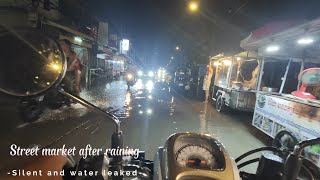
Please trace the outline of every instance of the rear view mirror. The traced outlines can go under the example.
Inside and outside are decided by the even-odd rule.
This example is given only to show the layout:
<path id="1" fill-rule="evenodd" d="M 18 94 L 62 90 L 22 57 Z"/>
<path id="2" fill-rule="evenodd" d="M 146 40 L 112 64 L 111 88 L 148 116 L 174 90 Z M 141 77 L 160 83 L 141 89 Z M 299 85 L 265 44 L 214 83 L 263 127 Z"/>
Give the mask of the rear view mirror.
<path id="1" fill-rule="evenodd" d="M 65 57 L 61 49 L 57 43 L 34 29 L 11 29 L 0 25 L 0 40 L 2 44 L 0 56 L 0 90 L 8 94 L 16 96 L 30 96 L 42 93 L 59 83 L 63 77 L 66 69 Z"/>

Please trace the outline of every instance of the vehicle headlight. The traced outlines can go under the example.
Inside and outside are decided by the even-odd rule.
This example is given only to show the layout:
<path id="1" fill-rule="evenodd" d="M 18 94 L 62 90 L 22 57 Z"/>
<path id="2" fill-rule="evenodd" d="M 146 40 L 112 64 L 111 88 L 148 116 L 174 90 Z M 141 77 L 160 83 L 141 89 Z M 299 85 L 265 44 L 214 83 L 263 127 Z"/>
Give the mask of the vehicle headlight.
<path id="1" fill-rule="evenodd" d="M 133 75 L 132 74 L 128 74 L 127 77 L 130 81 L 133 77 Z"/>
<path id="2" fill-rule="evenodd" d="M 148 81 L 145 86 L 146 86 L 147 91 L 148 90 L 152 90 L 153 89 L 153 85 L 154 85 L 152 81 Z"/>
<path id="3" fill-rule="evenodd" d="M 152 114 L 152 109 L 148 109 L 146 110 L 147 114 Z"/>
<path id="4" fill-rule="evenodd" d="M 138 76 L 143 76 L 143 72 L 142 71 L 138 71 Z"/>
<path id="5" fill-rule="evenodd" d="M 151 70 L 148 74 L 149 77 L 153 77 L 154 75 L 154 74 Z"/>

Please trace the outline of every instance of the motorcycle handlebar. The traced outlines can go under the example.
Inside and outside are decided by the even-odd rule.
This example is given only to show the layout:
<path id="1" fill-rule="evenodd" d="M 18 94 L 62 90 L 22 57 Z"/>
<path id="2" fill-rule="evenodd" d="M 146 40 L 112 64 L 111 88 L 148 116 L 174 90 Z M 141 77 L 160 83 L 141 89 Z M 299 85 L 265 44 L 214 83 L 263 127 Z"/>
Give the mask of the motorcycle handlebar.
<path id="1" fill-rule="evenodd" d="M 319 138 L 307 140 L 301 142 L 296 145 L 293 152 L 289 154 L 287 158 L 286 159 L 284 166 L 284 170 L 283 172 L 284 174 L 282 180 L 295 180 L 297 177 L 301 169 L 303 157 L 302 159 L 301 155 L 305 147 L 317 144 L 320 144 L 320 136 Z"/>

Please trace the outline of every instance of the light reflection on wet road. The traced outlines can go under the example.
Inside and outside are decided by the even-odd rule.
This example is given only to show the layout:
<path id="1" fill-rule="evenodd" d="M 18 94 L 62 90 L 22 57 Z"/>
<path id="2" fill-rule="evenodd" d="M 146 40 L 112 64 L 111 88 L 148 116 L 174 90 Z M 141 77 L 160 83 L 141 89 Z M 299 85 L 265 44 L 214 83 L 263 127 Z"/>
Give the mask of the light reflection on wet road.
<path id="1" fill-rule="evenodd" d="M 261 133 L 255 129 L 250 124 L 251 118 L 251 114 L 245 113 L 240 113 L 224 114 L 216 112 L 213 105 L 194 100 L 190 100 L 180 95 L 173 93 L 169 93 L 161 87 L 157 87 L 151 92 L 145 90 L 133 89 L 128 92 L 122 82 L 112 82 L 111 87 L 120 87 L 118 88 L 112 88 L 107 84 L 105 92 L 99 99 L 104 99 L 96 102 L 108 101 L 97 105 L 104 106 L 112 105 L 119 108 L 118 116 L 125 117 L 122 121 L 122 129 L 124 133 L 126 145 L 133 148 L 139 148 L 147 152 L 147 158 L 152 159 L 158 147 L 163 145 L 167 138 L 172 134 L 178 132 L 193 132 L 209 134 L 217 138 L 224 144 L 231 155 L 235 157 L 251 149 L 263 146 L 263 144 L 256 136 L 261 136 Z M 120 92 L 122 95 L 118 96 Z M 121 115 L 121 113 L 126 115 Z"/>
<path id="2" fill-rule="evenodd" d="M 129 92 L 124 81 L 117 81 L 96 87 L 89 91 L 83 91 L 81 97 L 104 109 L 115 112 L 121 119 L 121 127 L 124 134 L 124 140 L 125 146 L 132 148 L 138 148 L 146 151 L 146 158 L 153 159 L 158 147 L 163 145 L 167 138 L 172 134 L 178 132 L 194 132 L 206 134 L 210 134 L 222 142 L 232 157 L 236 157 L 243 153 L 255 148 L 263 146 L 263 142 L 258 139 L 264 139 L 261 133 L 253 128 L 250 124 L 251 118 L 251 114 L 239 113 L 225 114 L 216 112 L 212 104 L 188 99 L 182 96 L 168 91 L 165 87 L 156 87 L 150 92 L 143 89 L 132 88 Z M 71 108 L 65 108 L 55 111 L 49 111 L 35 123 L 20 126 L 15 129 L 8 135 L 2 136 L 0 144 L 0 162 L 8 163 L 13 159 L 8 157 L 8 151 L 11 143 L 16 143 L 25 147 L 35 144 L 42 146 L 61 147 L 61 145 L 66 144 L 70 147 L 76 146 L 78 148 L 90 143 L 95 147 L 109 147 L 110 143 L 110 138 L 113 128 L 112 122 L 106 121 L 104 117 L 91 112 L 80 105 L 75 105 Z M 3 168 L 0 164 L 0 169 Z"/>

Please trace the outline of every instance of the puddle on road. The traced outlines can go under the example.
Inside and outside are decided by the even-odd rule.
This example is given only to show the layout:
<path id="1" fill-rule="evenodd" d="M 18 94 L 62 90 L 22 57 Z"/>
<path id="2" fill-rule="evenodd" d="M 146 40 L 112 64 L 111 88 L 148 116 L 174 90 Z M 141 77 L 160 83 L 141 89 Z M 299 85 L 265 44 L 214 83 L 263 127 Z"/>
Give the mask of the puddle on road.
<path id="1" fill-rule="evenodd" d="M 81 117 L 87 114 L 90 110 L 89 110 L 80 104 L 73 104 L 69 107 L 62 107 L 58 109 L 53 110 L 49 109 L 44 110 L 43 114 L 39 117 L 39 119 L 34 122 L 33 122 L 30 124 L 37 123 L 41 123 L 49 121 L 62 121 L 71 118 L 77 117 Z M 21 128 L 26 126 L 31 123 L 25 123 L 18 125 L 17 128 Z"/>

